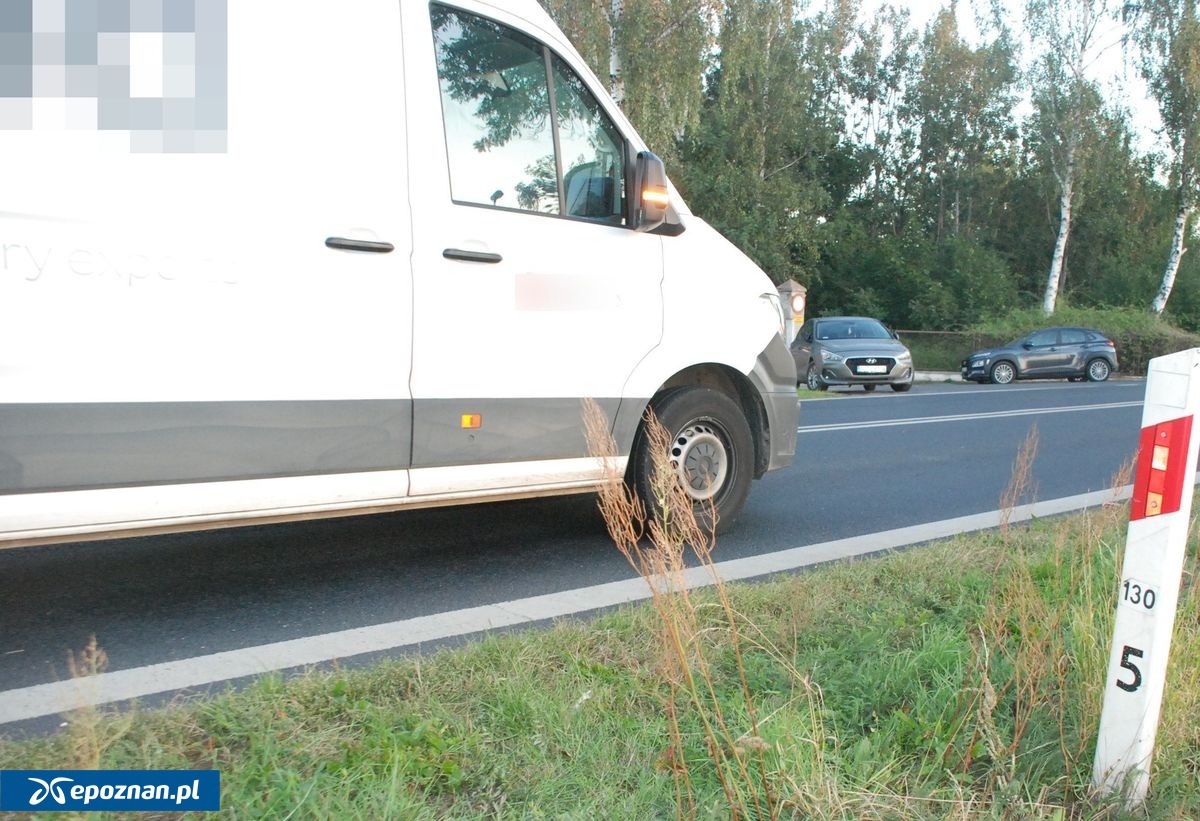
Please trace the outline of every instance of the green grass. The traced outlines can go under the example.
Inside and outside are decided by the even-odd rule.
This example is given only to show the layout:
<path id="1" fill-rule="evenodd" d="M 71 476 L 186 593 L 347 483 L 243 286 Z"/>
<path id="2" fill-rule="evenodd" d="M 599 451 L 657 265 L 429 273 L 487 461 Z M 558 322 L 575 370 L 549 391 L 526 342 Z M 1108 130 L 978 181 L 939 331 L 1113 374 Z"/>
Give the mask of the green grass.
<path id="1" fill-rule="evenodd" d="M 915 368 L 919 371 L 938 371 L 959 372 L 963 358 L 974 349 L 978 340 L 974 335 L 954 332 L 939 333 L 927 332 L 907 332 L 902 335 L 902 340 L 912 354 Z"/>
<path id="2" fill-rule="evenodd" d="M 800 400 L 826 399 L 835 397 L 839 395 L 837 392 L 823 391 L 814 391 L 804 387 L 799 387 L 797 393 Z"/>
<path id="3" fill-rule="evenodd" d="M 663 654 L 661 612 L 649 603 L 543 629 L 487 637 L 459 649 L 383 663 L 370 669 L 317 672 L 286 680 L 270 675 L 244 689 L 164 709 L 78 715 L 53 738 L 0 741 L 0 768 L 216 768 L 222 770 L 222 818 L 566 819 L 750 818 L 729 804 L 700 718 L 719 707 L 736 743 L 721 751 L 726 761 L 753 760 L 746 794 L 760 801 L 760 817 L 838 819 L 939 819 L 1200 818 L 1200 601 L 1193 588 L 1197 564 L 1194 544 L 1189 557 L 1148 803 L 1143 814 L 1125 815 L 1116 804 L 1090 799 L 1088 789 L 1127 511 L 1118 507 L 958 538 L 873 559 L 842 563 L 760 583 L 729 585 L 727 606 L 713 589 L 691 591 L 696 623 L 688 637 L 690 657 L 708 672 L 712 703 L 699 710 L 669 680 L 674 674 Z M 686 773 L 690 797 L 681 796 L 679 773 Z"/>
<path id="4" fill-rule="evenodd" d="M 1157 318 L 1147 310 L 1128 308 L 1078 308 L 1060 303 L 1052 317 L 1046 319 L 1039 308 L 1017 309 L 982 322 L 971 330 L 1011 340 L 1042 327 L 1057 325 L 1068 325 L 1097 328 L 1113 336 L 1124 334 L 1157 335 L 1184 333 L 1170 324 L 1169 320 Z"/>

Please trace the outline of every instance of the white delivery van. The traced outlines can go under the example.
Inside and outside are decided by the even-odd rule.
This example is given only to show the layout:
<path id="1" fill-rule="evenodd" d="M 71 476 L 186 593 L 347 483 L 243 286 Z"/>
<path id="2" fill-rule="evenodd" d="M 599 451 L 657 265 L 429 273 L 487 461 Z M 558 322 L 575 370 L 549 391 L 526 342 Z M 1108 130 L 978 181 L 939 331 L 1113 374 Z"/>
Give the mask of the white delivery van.
<path id="1" fill-rule="evenodd" d="M 696 503 L 714 503 L 722 523 L 737 515 L 752 478 L 791 462 L 798 418 L 794 365 L 781 334 L 780 300 L 769 278 L 681 203 L 654 157 L 536 0 L 359 0 L 331 5 L 264 0 L 153 4 L 72 4 L 35 0 L 5 17 L 7 43 L 31 58 L 0 77 L 0 544 L 6 546 L 591 491 L 602 477 L 581 430 L 581 400 L 594 398 L 607 413 L 631 482 L 643 488 L 649 458 L 638 431 L 649 408 L 675 433 L 670 457 Z"/>

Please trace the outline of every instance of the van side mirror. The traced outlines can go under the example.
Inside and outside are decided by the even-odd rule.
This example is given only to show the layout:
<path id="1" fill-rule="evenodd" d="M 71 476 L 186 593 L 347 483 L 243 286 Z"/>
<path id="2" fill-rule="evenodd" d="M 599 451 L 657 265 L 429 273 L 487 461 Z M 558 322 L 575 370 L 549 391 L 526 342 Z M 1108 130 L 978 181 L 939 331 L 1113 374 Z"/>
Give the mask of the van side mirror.
<path id="1" fill-rule="evenodd" d="M 661 159 L 650 151 L 638 152 L 634 169 L 633 190 L 634 198 L 631 226 L 637 230 L 644 232 L 653 230 L 664 222 L 669 204 L 669 198 L 665 168 Z"/>

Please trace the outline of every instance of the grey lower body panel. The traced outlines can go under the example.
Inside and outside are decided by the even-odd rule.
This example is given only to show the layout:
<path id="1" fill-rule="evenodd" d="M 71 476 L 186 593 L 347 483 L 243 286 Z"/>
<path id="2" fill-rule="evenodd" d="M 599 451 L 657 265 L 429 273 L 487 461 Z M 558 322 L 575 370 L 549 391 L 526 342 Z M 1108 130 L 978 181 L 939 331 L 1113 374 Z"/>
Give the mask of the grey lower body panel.
<path id="1" fill-rule="evenodd" d="M 415 468 L 574 458 L 590 455 L 583 427 L 583 398 L 493 398 L 419 399 L 414 402 L 413 441 L 411 467 Z M 610 421 L 614 419 L 621 400 L 597 397 L 597 403 Z M 461 423 L 463 414 L 477 414 L 480 420 L 480 428 L 464 428 Z"/>
<path id="2" fill-rule="evenodd" d="M 581 421 L 582 400 L 577 398 L 485 399 L 403 399 L 186 402 L 0 404 L 0 494 L 157 485 L 575 458 L 589 455 Z M 614 419 L 620 400 L 598 399 L 609 419 Z M 479 427 L 464 427 L 463 414 L 479 415 Z M 617 432 L 618 447 L 627 447 L 633 432 Z"/>
<path id="3" fill-rule="evenodd" d="M 795 361 L 783 337 L 777 334 L 758 357 L 749 377 L 763 398 L 769 432 L 769 450 L 766 470 L 774 470 L 791 465 L 796 448 L 800 409 L 796 388 L 797 384 Z"/>
<path id="4" fill-rule="evenodd" d="M 52 491 L 394 469 L 408 465 L 412 407 L 407 401 L 360 400 L 356 401 L 276 401 L 10 404 L 0 405 L 0 493 Z"/>

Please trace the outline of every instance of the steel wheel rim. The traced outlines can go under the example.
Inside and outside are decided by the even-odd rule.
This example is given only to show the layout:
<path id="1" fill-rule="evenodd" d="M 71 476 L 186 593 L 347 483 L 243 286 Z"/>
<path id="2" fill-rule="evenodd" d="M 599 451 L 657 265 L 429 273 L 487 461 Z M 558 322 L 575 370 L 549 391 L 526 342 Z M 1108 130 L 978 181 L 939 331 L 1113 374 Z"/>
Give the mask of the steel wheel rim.
<path id="1" fill-rule="evenodd" d="M 724 488 L 729 472 L 729 454 L 724 438 L 720 435 L 717 428 L 708 423 L 696 422 L 686 427 L 675 436 L 669 454 L 671 463 L 687 496 L 694 501 L 708 501 L 717 496 Z"/>

